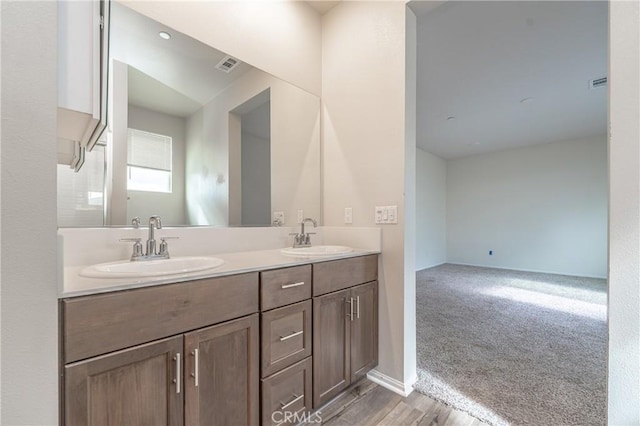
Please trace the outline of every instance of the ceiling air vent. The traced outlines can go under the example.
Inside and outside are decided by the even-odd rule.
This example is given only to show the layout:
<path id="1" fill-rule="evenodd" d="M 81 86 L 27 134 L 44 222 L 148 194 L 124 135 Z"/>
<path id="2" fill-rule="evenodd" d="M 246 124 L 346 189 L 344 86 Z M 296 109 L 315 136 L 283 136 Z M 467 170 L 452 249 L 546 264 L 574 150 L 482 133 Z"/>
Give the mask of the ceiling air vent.
<path id="1" fill-rule="evenodd" d="M 589 89 L 594 89 L 607 86 L 608 81 L 607 77 L 600 77 L 602 78 L 598 78 L 591 80 L 589 80 Z"/>
<path id="2" fill-rule="evenodd" d="M 240 61 L 230 56 L 225 56 L 216 66 L 216 68 L 226 73 L 228 73 L 232 71 L 236 66 L 240 64 Z"/>

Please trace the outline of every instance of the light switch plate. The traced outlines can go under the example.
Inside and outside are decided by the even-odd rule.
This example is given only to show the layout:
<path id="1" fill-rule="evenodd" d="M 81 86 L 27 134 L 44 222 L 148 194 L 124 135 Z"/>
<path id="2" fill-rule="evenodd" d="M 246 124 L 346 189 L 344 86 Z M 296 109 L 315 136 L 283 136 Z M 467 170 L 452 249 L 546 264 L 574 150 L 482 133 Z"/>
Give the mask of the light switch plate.
<path id="1" fill-rule="evenodd" d="M 397 204 L 392 206 L 375 206 L 375 224 L 397 224 Z"/>

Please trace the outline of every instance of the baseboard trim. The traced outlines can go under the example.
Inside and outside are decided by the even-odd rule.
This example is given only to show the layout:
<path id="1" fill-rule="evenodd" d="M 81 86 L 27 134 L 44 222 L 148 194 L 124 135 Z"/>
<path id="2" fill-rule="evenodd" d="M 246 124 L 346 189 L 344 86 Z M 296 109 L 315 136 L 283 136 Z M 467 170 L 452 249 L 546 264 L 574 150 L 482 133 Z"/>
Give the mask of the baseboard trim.
<path id="1" fill-rule="evenodd" d="M 414 390 L 413 386 L 417 379 L 416 377 L 408 383 L 404 383 L 382 373 L 376 370 L 372 370 L 367 374 L 367 378 L 371 381 L 387 389 L 404 397 L 409 396 Z"/>
<path id="2" fill-rule="evenodd" d="M 485 265 L 469 263 L 455 262 L 444 262 L 447 264 L 462 266 L 468 266 L 486 268 L 490 268 L 504 270 L 512 270 L 516 271 L 538 273 L 568 276 L 586 278 L 606 279 L 609 277 L 603 276 L 586 275 L 578 273 L 574 273 L 558 272 L 542 270 L 520 268 L 499 266 L 491 265 Z"/>
<path id="3" fill-rule="evenodd" d="M 443 265 L 447 263 L 448 262 L 445 261 L 441 262 L 426 266 L 422 266 L 416 269 L 416 272 L 418 272 L 425 269 L 428 269 Z"/>

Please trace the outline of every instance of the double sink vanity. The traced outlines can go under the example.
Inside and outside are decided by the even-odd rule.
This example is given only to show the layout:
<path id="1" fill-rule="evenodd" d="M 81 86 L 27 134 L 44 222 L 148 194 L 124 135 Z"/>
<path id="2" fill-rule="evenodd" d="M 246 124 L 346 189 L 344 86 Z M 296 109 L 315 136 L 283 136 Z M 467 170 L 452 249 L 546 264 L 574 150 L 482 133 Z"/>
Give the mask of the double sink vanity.
<path id="1" fill-rule="evenodd" d="M 264 425 L 303 422 L 378 364 L 378 257 L 381 246 L 380 228 L 317 227 L 312 238 L 303 226 L 321 215 L 320 97 L 269 73 L 231 54 L 217 49 L 215 41 L 198 39 L 218 23 L 234 22 L 249 11 L 243 3 L 203 2 L 166 14 L 172 3 L 95 0 L 84 2 L 59 2 L 58 16 L 65 25 L 59 33 L 59 84 L 58 133 L 59 319 L 60 425 Z M 288 17 L 309 17 L 308 5 L 292 2 L 281 5 Z M 86 108 L 75 108 L 80 93 L 89 100 Z M 149 217 L 149 228 L 139 229 L 138 217 Z M 208 19 L 186 19 L 193 12 Z M 159 215 L 172 227 L 163 227 Z"/>
<path id="2" fill-rule="evenodd" d="M 302 422 L 315 412 L 321 416 L 321 407 L 361 379 L 377 364 L 378 302 L 378 249 L 361 249 L 338 245 L 313 245 L 306 247 L 217 253 L 213 256 L 177 256 L 159 260 L 110 262 L 91 266 L 66 267 L 60 301 L 60 362 L 62 423 L 70 425 L 87 424 L 139 424 L 264 425 Z M 211 261 L 208 268 L 200 269 L 207 258 Z"/>

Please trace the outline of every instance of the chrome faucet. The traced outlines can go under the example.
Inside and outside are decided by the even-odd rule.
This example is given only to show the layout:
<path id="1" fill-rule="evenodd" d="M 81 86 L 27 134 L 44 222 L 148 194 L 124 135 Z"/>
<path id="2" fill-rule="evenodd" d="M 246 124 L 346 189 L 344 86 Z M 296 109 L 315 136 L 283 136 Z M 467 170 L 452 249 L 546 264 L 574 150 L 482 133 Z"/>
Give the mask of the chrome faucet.
<path id="1" fill-rule="evenodd" d="M 301 233 L 295 233 L 289 234 L 294 236 L 293 248 L 304 247 L 311 247 L 310 235 L 316 234 L 314 233 L 305 232 L 305 223 L 310 222 L 313 224 L 314 228 L 317 227 L 317 221 L 311 218 L 305 218 L 300 222 L 301 228 Z"/>
<path id="2" fill-rule="evenodd" d="M 149 218 L 148 237 L 146 244 L 146 256 L 157 255 L 156 248 L 155 233 L 155 229 L 162 229 L 162 225 L 160 216 L 154 215 Z"/>
<path id="3" fill-rule="evenodd" d="M 143 254 L 143 247 L 141 242 L 141 238 L 127 238 L 119 240 L 124 241 L 134 242 L 133 251 L 131 258 L 131 261 L 140 261 L 162 259 L 166 259 L 170 258 L 168 247 L 167 239 L 177 238 L 179 237 L 162 237 L 158 252 L 156 250 L 155 229 L 162 229 L 161 217 L 157 215 L 153 215 L 149 219 L 148 238 L 146 242 L 146 252 Z M 134 229 L 138 229 L 141 221 L 139 217 L 134 217 L 132 220 L 132 225 Z"/>

